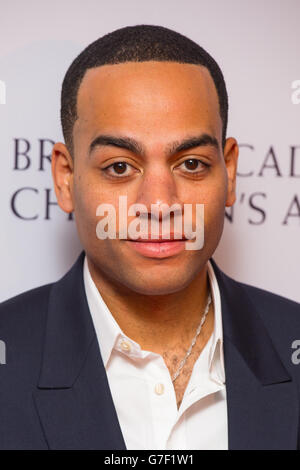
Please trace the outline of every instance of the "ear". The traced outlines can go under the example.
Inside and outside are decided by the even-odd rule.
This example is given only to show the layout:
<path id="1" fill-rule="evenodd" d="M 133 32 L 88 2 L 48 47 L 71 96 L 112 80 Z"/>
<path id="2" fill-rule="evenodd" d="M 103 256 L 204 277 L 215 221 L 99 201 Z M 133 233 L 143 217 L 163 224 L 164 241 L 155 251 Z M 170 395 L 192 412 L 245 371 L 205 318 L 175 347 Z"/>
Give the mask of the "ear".
<path id="1" fill-rule="evenodd" d="M 73 176 L 74 164 L 73 159 L 70 154 L 65 144 L 59 142 L 54 145 L 52 152 L 52 159 L 51 164 L 53 181 L 56 195 L 58 203 L 61 209 L 66 212 L 69 213 L 73 212 L 74 208 L 73 187 Z"/>
<path id="2" fill-rule="evenodd" d="M 226 139 L 224 150 L 223 154 L 227 172 L 228 180 L 226 206 L 229 207 L 233 205 L 236 199 L 236 177 L 239 149 L 236 139 L 231 137 Z"/>

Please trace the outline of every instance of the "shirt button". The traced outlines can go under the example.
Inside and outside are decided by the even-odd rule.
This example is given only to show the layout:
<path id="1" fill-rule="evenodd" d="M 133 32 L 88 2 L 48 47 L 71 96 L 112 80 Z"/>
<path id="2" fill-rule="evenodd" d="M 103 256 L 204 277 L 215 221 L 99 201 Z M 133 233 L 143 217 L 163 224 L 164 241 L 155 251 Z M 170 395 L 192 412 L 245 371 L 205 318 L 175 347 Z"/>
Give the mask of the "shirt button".
<path id="1" fill-rule="evenodd" d="M 159 383 L 155 385 L 155 393 L 158 395 L 162 395 L 164 392 L 164 385 L 161 383 Z"/>
<path id="2" fill-rule="evenodd" d="M 121 343 L 121 348 L 123 351 L 130 352 L 131 348 L 131 344 L 127 341 L 123 340 Z"/>

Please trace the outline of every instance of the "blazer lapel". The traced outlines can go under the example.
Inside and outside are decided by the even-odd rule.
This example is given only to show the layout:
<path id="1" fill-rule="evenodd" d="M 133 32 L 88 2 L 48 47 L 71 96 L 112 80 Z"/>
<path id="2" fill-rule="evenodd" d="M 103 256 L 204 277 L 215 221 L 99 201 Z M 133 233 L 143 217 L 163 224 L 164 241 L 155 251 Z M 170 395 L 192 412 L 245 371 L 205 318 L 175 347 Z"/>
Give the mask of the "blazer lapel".
<path id="1" fill-rule="evenodd" d="M 61 280 L 54 284 L 50 293 L 43 360 L 38 386 L 38 390 L 34 394 L 34 399 L 48 445 L 52 449 L 110 449 L 121 450 L 126 448 L 111 395 L 94 328 L 90 314 L 84 289 L 82 269 L 84 256 L 84 251 L 73 267 Z"/>
<path id="2" fill-rule="evenodd" d="M 221 298 L 224 344 L 224 354 L 228 419 L 228 429 L 229 449 L 297 449 L 297 444 L 299 407 L 297 389 L 295 385 L 282 363 L 273 345 L 255 304 L 255 299 L 251 298 L 242 284 L 235 281 L 224 274 L 211 259 L 218 282 Z"/>

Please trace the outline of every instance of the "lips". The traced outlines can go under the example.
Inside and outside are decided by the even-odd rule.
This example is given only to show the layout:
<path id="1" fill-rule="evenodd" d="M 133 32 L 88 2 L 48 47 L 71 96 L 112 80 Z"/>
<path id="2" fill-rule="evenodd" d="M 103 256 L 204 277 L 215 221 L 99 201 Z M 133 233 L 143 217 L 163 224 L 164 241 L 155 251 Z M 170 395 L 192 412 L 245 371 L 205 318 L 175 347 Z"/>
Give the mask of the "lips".
<path id="1" fill-rule="evenodd" d="M 186 238 L 176 239 L 171 236 L 170 239 L 165 239 L 161 237 L 157 239 L 150 239 L 152 238 L 145 239 L 139 238 L 135 240 L 129 239 L 127 240 L 128 246 L 136 252 L 146 257 L 151 258 L 160 258 L 158 259 L 167 258 L 173 256 L 181 252 L 185 249 Z"/>

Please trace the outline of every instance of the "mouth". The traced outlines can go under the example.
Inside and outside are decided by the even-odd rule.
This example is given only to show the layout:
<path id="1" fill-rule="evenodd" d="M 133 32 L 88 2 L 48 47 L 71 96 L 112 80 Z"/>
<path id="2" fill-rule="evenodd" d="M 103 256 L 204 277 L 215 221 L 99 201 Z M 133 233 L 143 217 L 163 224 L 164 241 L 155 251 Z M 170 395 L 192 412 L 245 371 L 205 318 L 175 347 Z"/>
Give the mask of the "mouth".
<path id="1" fill-rule="evenodd" d="M 134 240 L 132 239 L 127 239 L 126 241 L 133 250 L 146 257 L 153 258 L 165 258 L 173 256 L 181 252 L 185 249 L 185 244 L 188 239 L 184 237 L 179 238 L 175 238 L 175 234 L 170 234 L 170 238 L 164 238 L 161 236 L 156 239 L 149 237 L 145 239 L 140 237 Z"/>

